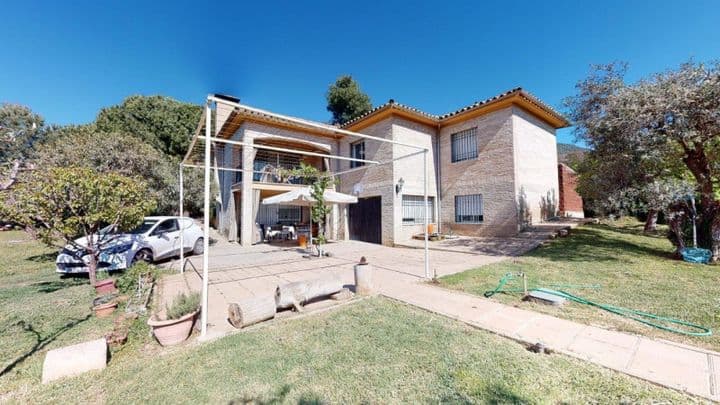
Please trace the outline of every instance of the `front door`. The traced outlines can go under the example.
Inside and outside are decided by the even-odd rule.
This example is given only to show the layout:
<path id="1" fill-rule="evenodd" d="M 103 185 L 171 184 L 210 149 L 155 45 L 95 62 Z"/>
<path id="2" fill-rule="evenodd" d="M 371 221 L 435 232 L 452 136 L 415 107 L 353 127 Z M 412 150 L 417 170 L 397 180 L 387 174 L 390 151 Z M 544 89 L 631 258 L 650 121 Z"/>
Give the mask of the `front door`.
<path id="1" fill-rule="evenodd" d="M 381 197 L 358 198 L 358 202 L 354 204 L 350 204 L 348 212 L 349 218 L 349 227 L 350 239 L 379 244 L 382 243 L 381 210 Z"/>

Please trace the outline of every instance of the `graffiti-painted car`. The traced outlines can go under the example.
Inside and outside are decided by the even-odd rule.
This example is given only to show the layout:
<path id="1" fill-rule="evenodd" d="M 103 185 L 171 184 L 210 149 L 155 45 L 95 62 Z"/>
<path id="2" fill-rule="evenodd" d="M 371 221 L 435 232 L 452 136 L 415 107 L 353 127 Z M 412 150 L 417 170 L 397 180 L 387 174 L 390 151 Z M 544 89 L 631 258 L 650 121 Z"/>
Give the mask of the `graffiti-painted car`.
<path id="1" fill-rule="evenodd" d="M 185 253 L 202 254 L 204 245 L 202 229 L 190 218 L 184 217 L 156 216 L 144 218 L 143 223 L 135 229 L 126 233 L 115 233 L 110 226 L 101 230 L 99 238 L 106 241 L 99 256 L 98 270 L 103 271 L 124 270 L 139 261 L 144 261 L 149 263 L 180 255 L 180 233 L 183 232 L 183 248 Z M 56 260 L 56 272 L 64 274 L 78 274 L 87 273 L 90 256 L 82 247 L 87 246 L 87 239 L 83 237 L 75 240 L 75 245 L 68 245 L 61 251 Z"/>

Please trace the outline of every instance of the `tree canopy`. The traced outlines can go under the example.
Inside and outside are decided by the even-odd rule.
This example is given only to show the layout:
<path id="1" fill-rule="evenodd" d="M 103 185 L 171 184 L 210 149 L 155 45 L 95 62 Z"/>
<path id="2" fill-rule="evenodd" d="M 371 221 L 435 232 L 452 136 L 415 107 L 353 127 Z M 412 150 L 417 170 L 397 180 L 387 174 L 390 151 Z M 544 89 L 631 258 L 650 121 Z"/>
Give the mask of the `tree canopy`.
<path id="1" fill-rule="evenodd" d="M 326 95 L 327 103 L 327 110 L 332 113 L 331 124 L 343 124 L 371 110 L 372 106 L 369 96 L 362 91 L 356 81 L 349 75 L 342 75 L 334 83 L 330 85 Z"/>
<path id="2" fill-rule="evenodd" d="M 181 158 L 185 153 L 192 135 L 196 129 L 202 113 L 202 107 L 199 105 L 181 102 L 168 97 L 158 96 L 145 96 L 135 95 L 127 98 L 120 104 L 102 109 L 98 115 L 95 123 L 99 131 L 108 132 L 122 132 L 129 133 L 144 140 L 157 149 L 168 155 Z"/>
<path id="3" fill-rule="evenodd" d="M 155 201 L 148 195 L 146 185 L 139 179 L 121 175 L 114 172 L 101 173 L 89 168 L 70 167 L 66 168 L 53 167 L 46 170 L 35 170 L 14 189 L 8 200 L 3 201 L 2 211 L 15 222 L 23 225 L 34 233 L 40 240 L 54 247 L 59 240 L 88 252 L 91 258 L 88 264 L 91 284 L 95 284 L 98 259 L 101 249 L 110 242 L 110 238 L 103 238 L 99 233 L 101 228 L 110 225 L 115 226 L 120 230 L 129 230 L 141 223 L 144 216 L 154 209 Z M 74 241 L 79 237 L 85 237 L 87 242 L 82 246 Z"/>
<path id="4" fill-rule="evenodd" d="M 29 108 L 25 106 L 15 104 L 3 103 L 0 108 L 0 190 L 6 189 L 14 184 L 20 171 L 27 168 L 27 161 L 33 146 L 38 140 L 42 139 L 46 131 L 44 119 Z"/>
<path id="5" fill-rule="evenodd" d="M 590 76 L 577 85 L 578 94 L 566 101 L 570 116 L 576 125 L 576 135 L 592 147 L 587 165 L 580 168 L 580 191 L 586 194 L 595 189 L 594 198 L 602 198 L 633 189 L 641 189 L 656 182 L 691 181 L 700 198 L 701 220 L 707 230 L 718 238 L 707 236 L 707 242 L 714 238 L 713 247 L 717 256 L 720 243 L 720 204 L 717 200 L 718 184 L 720 180 L 720 65 L 689 62 L 681 65 L 678 69 L 656 74 L 632 84 L 625 83 L 626 64 L 596 66 Z M 644 198 L 664 197 L 659 193 L 646 193 Z M 668 187 L 657 190 L 671 190 L 676 188 Z"/>

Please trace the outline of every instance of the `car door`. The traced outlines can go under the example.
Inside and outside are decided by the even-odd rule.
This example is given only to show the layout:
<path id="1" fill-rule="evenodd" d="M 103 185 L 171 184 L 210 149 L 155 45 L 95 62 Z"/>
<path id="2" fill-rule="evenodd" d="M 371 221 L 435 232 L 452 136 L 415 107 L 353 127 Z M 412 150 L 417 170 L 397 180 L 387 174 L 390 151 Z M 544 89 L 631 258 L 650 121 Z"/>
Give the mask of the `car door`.
<path id="1" fill-rule="evenodd" d="M 154 252 L 154 259 L 160 259 L 171 256 L 178 252 L 179 245 L 179 229 L 177 219 L 166 219 L 158 224 L 149 236 L 148 241 Z"/>

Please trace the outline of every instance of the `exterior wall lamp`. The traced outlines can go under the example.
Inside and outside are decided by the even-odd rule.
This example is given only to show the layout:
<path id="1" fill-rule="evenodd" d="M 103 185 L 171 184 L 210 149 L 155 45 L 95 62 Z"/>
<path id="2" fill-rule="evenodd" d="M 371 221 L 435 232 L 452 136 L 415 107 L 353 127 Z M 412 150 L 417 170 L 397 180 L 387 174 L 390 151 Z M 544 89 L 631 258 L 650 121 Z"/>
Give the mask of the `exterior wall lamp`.
<path id="1" fill-rule="evenodd" d="M 402 191 L 404 184 L 404 179 L 401 177 L 398 181 L 395 187 L 396 194 L 400 194 Z"/>

